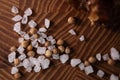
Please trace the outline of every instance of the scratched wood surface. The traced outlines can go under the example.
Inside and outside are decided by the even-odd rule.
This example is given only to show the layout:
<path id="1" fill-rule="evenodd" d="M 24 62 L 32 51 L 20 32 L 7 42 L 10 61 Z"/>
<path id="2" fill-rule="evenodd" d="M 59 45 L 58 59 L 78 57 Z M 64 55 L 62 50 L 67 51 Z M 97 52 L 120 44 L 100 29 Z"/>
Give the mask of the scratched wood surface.
<path id="1" fill-rule="evenodd" d="M 87 59 L 89 56 L 93 56 L 98 53 L 104 54 L 110 52 L 110 48 L 113 47 L 117 48 L 120 52 L 120 27 L 119 29 L 115 31 L 112 29 L 105 28 L 104 26 L 94 25 L 95 26 L 90 26 L 90 22 L 87 18 L 87 13 L 81 10 L 78 11 L 71 7 L 66 1 L 67 0 L 0 0 L 0 80 L 14 80 L 13 75 L 10 74 L 10 70 L 12 66 L 12 65 L 8 63 L 7 59 L 7 55 L 10 53 L 9 48 L 14 45 L 18 46 L 18 42 L 17 39 L 19 36 L 13 31 L 13 27 L 14 23 L 11 19 L 15 15 L 11 12 L 11 8 L 13 5 L 19 8 L 20 10 L 20 14 L 22 15 L 24 10 L 29 7 L 33 9 L 34 13 L 34 14 L 29 18 L 34 20 L 38 23 L 38 27 L 43 26 L 44 22 L 44 18 L 46 18 L 50 19 L 53 23 L 53 24 L 48 31 L 48 35 L 52 35 L 57 39 L 61 38 L 64 39 L 73 50 L 71 54 L 71 58 L 79 58 L 83 61 Z M 104 62 L 93 64 L 94 70 L 95 68 L 95 73 L 92 74 L 88 76 L 82 71 L 77 67 L 73 68 L 69 65 L 69 61 L 67 64 L 62 64 L 58 61 L 53 64 L 49 69 L 40 71 L 39 73 L 28 73 L 24 71 L 22 71 L 23 75 L 21 79 L 19 80 L 110 80 L 108 79 L 111 73 L 118 75 L 119 72 L 120 74 L 120 64 L 117 64 L 113 66 L 110 66 Z M 80 20 L 80 24 L 78 25 L 69 25 L 67 22 L 67 18 L 70 16 L 75 16 L 79 18 Z M 99 69 L 103 70 L 106 74 L 104 78 L 102 79 L 96 76 L 96 71 Z M 71 28 L 75 29 L 76 33 L 77 31 L 77 36 L 73 36 L 68 33 L 68 32 Z M 86 41 L 84 42 L 80 42 L 78 38 L 82 35 L 85 35 L 86 39 Z M 23 30 L 26 31 L 28 30 L 28 26 L 23 26 Z"/>

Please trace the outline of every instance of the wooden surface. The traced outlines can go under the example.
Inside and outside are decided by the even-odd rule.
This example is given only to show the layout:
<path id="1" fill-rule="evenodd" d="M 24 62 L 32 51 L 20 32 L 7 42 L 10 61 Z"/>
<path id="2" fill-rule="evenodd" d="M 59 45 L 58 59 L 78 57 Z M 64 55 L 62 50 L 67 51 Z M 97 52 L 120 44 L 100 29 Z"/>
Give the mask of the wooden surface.
<path id="1" fill-rule="evenodd" d="M 14 15 L 15 14 L 11 13 L 11 8 L 13 5 L 18 7 L 20 10 L 20 14 L 22 15 L 24 10 L 29 7 L 33 9 L 34 10 L 34 14 L 29 18 L 34 20 L 39 24 L 38 27 L 43 26 L 44 18 L 49 18 L 53 23 L 48 32 L 49 35 L 53 35 L 56 39 L 63 38 L 73 50 L 71 54 L 71 58 L 79 58 L 84 61 L 85 60 L 90 56 L 93 56 L 98 53 L 104 54 L 110 52 L 110 48 L 113 47 L 117 48 L 120 52 L 120 28 L 116 31 L 111 30 L 113 29 L 108 29 L 102 26 L 98 26 L 94 25 L 95 26 L 90 26 L 90 22 L 87 18 L 88 14 L 81 10 L 78 11 L 72 8 L 66 1 L 67 0 L 0 0 L 0 80 L 14 80 L 13 75 L 10 74 L 10 70 L 12 66 L 12 65 L 8 63 L 7 58 L 8 54 L 10 53 L 9 48 L 14 45 L 18 46 L 18 42 L 17 39 L 19 36 L 13 31 L 13 27 L 14 23 L 11 19 Z M 31 72 L 33 73 L 28 73 L 23 71 L 23 77 L 19 80 L 109 80 L 108 78 L 111 73 L 118 75 L 119 72 L 120 74 L 120 64 L 116 64 L 115 66 L 110 66 L 106 64 L 106 62 L 97 63 L 93 65 L 95 69 L 95 73 L 88 76 L 82 71 L 77 67 L 73 68 L 69 65 L 69 61 L 67 64 L 62 64 L 58 61 L 57 60 L 50 68 L 46 70 L 42 70 L 41 72 L 37 73 Z M 78 25 L 69 25 L 67 22 L 67 18 L 70 16 L 77 16 L 81 21 L 82 22 Z M 104 78 L 102 79 L 96 76 L 96 71 L 99 69 L 103 70 L 106 74 Z M 72 28 L 75 29 L 77 33 L 77 36 L 73 36 L 68 33 L 68 30 Z M 84 42 L 80 42 L 78 38 L 82 35 L 85 35 L 86 39 L 86 41 Z M 28 26 L 24 26 L 22 30 L 28 30 Z"/>

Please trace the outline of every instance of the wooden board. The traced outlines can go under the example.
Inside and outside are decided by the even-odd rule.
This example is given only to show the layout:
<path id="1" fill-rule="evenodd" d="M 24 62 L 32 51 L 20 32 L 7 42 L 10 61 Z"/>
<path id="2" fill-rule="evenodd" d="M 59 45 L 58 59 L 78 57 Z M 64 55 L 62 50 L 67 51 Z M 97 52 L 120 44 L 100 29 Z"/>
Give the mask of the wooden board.
<path id="1" fill-rule="evenodd" d="M 13 27 L 14 23 L 11 19 L 14 15 L 15 14 L 11 13 L 11 8 L 13 5 L 19 8 L 20 10 L 20 14 L 22 15 L 24 10 L 29 7 L 33 9 L 34 10 L 34 14 L 29 18 L 34 20 L 38 23 L 38 27 L 43 26 L 45 18 L 49 18 L 53 23 L 53 24 L 48 31 L 48 35 L 52 35 L 57 39 L 61 38 L 64 39 L 73 50 L 71 54 L 71 58 L 79 58 L 83 61 L 88 59 L 89 56 L 93 56 L 98 53 L 104 54 L 110 52 L 110 48 L 113 47 L 117 48 L 120 52 L 120 29 L 116 30 L 118 31 L 113 31 L 112 29 L 108 29 L 103 26 L 99 26 L 95 25 L 94 26 L 90 26 L 90 22 L 87 18 L 88 14 L 81 10 L 78 11 L 72 8 L 66 1 L 67 0 L 0 0 L 0 80 L 14 80 L 13 75 L 10 74 L 10 70 L 12 66 L 9 62 L 8 64 L 7 57 L 9 53 L 10 53 L 9 48 L 14 45 L 18 46 L 18 42 L 17 40 L 19 36 L 13 31 Z M 41 72 L 37 73 L 31 72 L 33 73 L 28 73 L 23 71 L 23 77 L 19 80 L 108 80 L 109 77 L 111 73 L 118 75 L 119 72 L 120 74 L 120 64 L 115 64 L 117 65 L 111 66 L 107 65 L 106 62 L 98 63 L 94 64 L 93 66 L 95 69 L 95 73 L 92 74 L 88 76 L 82 71 L 77 67 L 76 68 L 72 68 L 69 64 L 70 63 L 64 64 L 62 64 L 58 61 L 53 64 L 50 68 L 46 70 L 42 70 Z M 70 16 L 75 16 L 79 18 L 81 22 L 79 25 L 69 25 L 67 22 L 67 18 Z M 103 70 L 106 74 L 104 78 L 102 79 L 96 76 L 96 71 L 99 69 Z M 68 32 L 71 28 L 75 29 L 76 33 L 77 31 L 77 36 L 73 36 L 68 33 Z M 80 43 L 79 38 L 81 35 L 85 35 L 86 39 L 86 41 L 85 42 L 81 42 Z M 28 26 L 23 26 L 23 30 L 26 31 L 28 30 Z"/>

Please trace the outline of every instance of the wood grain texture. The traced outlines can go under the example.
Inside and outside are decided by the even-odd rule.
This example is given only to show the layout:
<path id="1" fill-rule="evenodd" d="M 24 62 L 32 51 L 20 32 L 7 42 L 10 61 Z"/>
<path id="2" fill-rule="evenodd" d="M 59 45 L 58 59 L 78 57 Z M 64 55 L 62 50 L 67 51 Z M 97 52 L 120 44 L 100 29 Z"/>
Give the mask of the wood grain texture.
<path id="1" fill-rule="evenodd" d="M 17 38 L 19 37 L 13 30 L 13 28 L 14 22 L 10 19 L 15 15 L 10 12 L 12 6 L 14 5 L 20 9 L 20 14 L 22 15 L 24 10 L 29 7 L 33 9 L 34 13 L 34 14 L 29 18 L 34 20 L 38 23 L 38 27 L 43 26 L 44 22 L 45 17 L 46 18 L 50 19 L 53 23 L 53 24 L 50 28 L 47 33 L 48 35 L 52 35 L 57 39 L 61 38 L 64 39 L 73 50 L 71 54 L 71 58 L 79 58 L 84 61 L 85 60 L 90 56 L 93 56 L 98 53 L 104 54 L 110 52 L 110 48 L 113 47 L 117 48 L 120 52 L 120 29 L 116 30 L 118 31 L 114 31 L 111 29 L 106 28 L 103 26 L 97 26 L 99 25 L 90 26 L 90 22 L 87 18 L 88 14 L 85 12 L 81 10 L 78 11 L 71 7 L 66 1 L 67 0 L 0 0 L 0 49 L 0 80 L 14 80 L 13 75 L 10 74 L 10 70 L 12 66 L 7 60 L 7 55 L 10 53 L 9 48 L 14 45 L 18 46 Z M 69 64 L 70 63 L 65 64 L 61 64 L 58 60 L 49 69 L 40 71 L 39 73 L 33 73 L 35 72 L 29 73 L 23 71 L 23 77 L 19 80 L 109 80 L 108 78 L 111 73 L 118 75 L 119 72 L 120 74 L 120 64 L 119 64 L 112 66 L 107 65 L 106 62 L 102 63 L 98 63 L 93 65 L 96 71 L 92 74 L 88 76 L 82 71 L 77 67 L 76 68 L 72 68 Z M 67 18 L 70 16 L 74 16 L 78 17 L 81 21 L 82 22 L 78 25 L 69 25 L 67 22 Z M 104 71 L 107 75 L 102 79 L 96 76 L 96 72 L 99 68 L 100 69 Z M 76 33 L 77 31 L 77 36 L 73 36 L 68 33 L 68 32 L 71 28 L 75 29 Z M 85 42 L 81 42 L 80 43 L 79 38 L 81 35 L 85 35 L 86 39 L 86 41 Z M 26 31 L 28 30 L 28 26 L 23 26 L 23 30 Z"/>

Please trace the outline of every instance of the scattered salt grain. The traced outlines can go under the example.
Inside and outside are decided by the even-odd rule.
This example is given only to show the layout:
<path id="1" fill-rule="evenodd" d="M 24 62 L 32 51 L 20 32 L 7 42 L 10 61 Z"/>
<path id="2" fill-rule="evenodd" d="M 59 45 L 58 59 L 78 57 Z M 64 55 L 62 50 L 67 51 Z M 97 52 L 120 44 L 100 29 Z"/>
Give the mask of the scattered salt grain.
<path id="1" fill-rule="evenodd" d="M 53 38 L 53 36 L 48 36 L 46 39 L 49 41 L 51 41 Z"/>
<path id="2" fill-rule="evenodd" d="M 55 45 L 50 45 L 49 47 L 48 45 L 48 50 L 52 51 L 55 47 Z"/>
<path id="3" fill-rule="evenodd" d="M 35 66 L 34 69 L 35 72 L 40 72 L 41 68 L 40 66 Z"/>
<path id="4" fill-rule="evenodd" d="M 43 37 L 39 37 L 41 38 L 38 38 L 38 42 L 42 44 L 45 44 L 45 39 Z"/>
<path id="5" fill-rule="evenodd" d="M 27 34 L 25 34 L 24 37 L 25 40 L 29 40 L 30 38 L 31 37 Z"/>
<path id="6" fill-rule="evenodd" d="M 46 38 L 47 38 L 47 35 L 44 33 L 42 33 L 38 31 L 38 33 L 41 37 Z"/>
<path id="7" fill-rule="evenodd" d="M 111 80 L 119 80 L 118 76 L 117 76 L 113 74 L 111 74 L 110 79 Z"/>
<path id="8" fill-rule="evenodd" d="M 72 29 L 70 29 L 69 32 L 71 35 L 76 35 L 76 32 Z"/>
<path id="9" fill-rule="evenodd" d="M 38 46 L 38 44 L 37 39 L 36 39 L 32 41 L 31 44 L 33 47 L 37 48 Z"/>
<path id="10" fill-rule="evenodd" d="M 32 71 L 32 67 L 27 67 L 26 70 L 27 72 L 31 72 Z"/>
<path id="11" fill-rule="evenodd" d="M 19 46 L 17 50 L 20 54 L 24 54 L 23 53 L 25 49 L 21 46 Z"/>
<path id="12" fill-rule="evenodd" d="M 86 74 L 88 75 L 94 72 L 94 71 L 91 65 L 88 66 L 84 68 L 86 69 L 84 69 Z"/>
<path id="13" fill-rule="evenodd" d="M 46 18 L 45 19 L 45 27 L 48 28 L 50 27 L 50 20 Z"/>
<path id="14" fill-rule="evenodd" d="M 106 60 L 110 59 L 108 54 L 104 54 L 102 57 L 104 61 L 108 61 Z"/>
<path id="15" fill-rule="evenodd" d="M 82 62 L 80 61 L 82 60 L 74 58 L 70 60 L 72 61 L 70 63 L 72 67 L 75 67 Z"/>
<path id="16" fill-rule="evenodd" d="M 53 59 L 58 60 L 59 58 L 59 54 L 53 54 L 52 57 Z"/>
<path id="17" fill-rule="evenodd" d="M 20 37 L 19 39 L 18 37 L 18 42 L 20 43 L 24 41 L 24 38 Z"/>
<path id="18" fill-rule="evenodd" d="M 11 74 L 14 74 L 18 72 L 18 68 L 16 67 L 12 67 L 11 72 Z"/>
<path id="19" fill-rule="evenodd" d="M 28 59 L 24 59 L 23 61 L 23 65 L 25 69 L 26 68 L 30 67 L 30 63 Z"/>
<path id="20" fill-rule="evenodd" d="M 85 66 L 84 67 L 84 63 L 80 63 L 78 66 L 79 66 L 80 70 L 84 70 Z"/>
<path id="21" fill-rule="evenodd" d="M 97 76 L 101 78 L 103 78 L 104 74 L 105 74 L 102 70 L 98 70 L 97 72 Z"/>
<path id="22" fill-rule="evenodd" d="M 31 27 L 29 28 L 33 28 L 37 26 L 37 24 L 34 20 L 30 20 L 28 23 L 28 25 Z"/>
<path id="23" fill-rule="evenodd" d="M 61 56 L 60 54 L 60 60 L 62 64 L 63 62 L 63 64 L 67 62 L 69 58 L 68 54 L 62 54 Z"/>
<path id="24" fill-rule="evenodd" d="M 38 63 L 42 63 L 42 62 L 45 58 L 45 56 L 40 56 L 36 59 L 40 62 Z"/>
<path id="25" fill-rule="evenodd" d="M 12 5 L 11 12 L 15 14 L 19 13 L 19 11 L 17 7 L 13 6 Z"/>
<path id="26" fill-rule="evenodd" d="M 46 50 L 46 47 L 38 47 L 37 49 L 37 53 L 40 54 L 45 54 Z"/>
<path id="27" fill-rule="evenodd" d="M 99 53 L 97 54 L 96 55 L 96 59 L 99 61 L 101 61 L 101 54 Z"/>
<path id="28" fill-rule="evenodd" d="M 24 12 L 25 15 L 27 16 L 31 16 L 33 12 L 32 12 L 31 8 L 27 8 Z"/>
<path id="29" fill-rule="evenodd" d="M 42 61 L 41 65 L 42 69 L 46 69 L 49 68 L 50 62 L 50 60 L 48 59 L 46 59 Z"/>
<path id="30" fill-rule="evenodd" d="M 52 45 L 56 44 L 56 41 L 57 40 L 53 39 L 49 42 L 51 42 L 51 46 Z"/>
<path id="31" fill-rule="evenodd" d="M 24 15 L 21 22 L 23 24 L 27 24 L 28 20 L 28 17 L 25 15 Z"/>
<path id="32" fill-rule="evenodd" d="M 22 36 L 20 37 L 25 37 L 23 36 L 27 33 L 23 31 L 19 31 L 18 34 Z"/>
<path id="33" fill-rule="evenodd" d="M 18 22 L 14 24 L 14 26 L 13 30 L 18 33 L 21 31 L 21 24 L 22 23 Z"/>
<path id="34" fill-rule="evenodd" d="M 46 32 L 48 30 L 45 28 L 39 28 L 39 32 Z"/>
<path id="35" fill-rule="evenodd" d="M 85 40 L 85 38 L 83 34 L 79 39 L 81 42 Z"/>
<path id="36" fill-rule="evenodd" d="M 23 60 L 27 57 L 26 56 L 24 53 L 22 54 L 17 58 L 22 61 Z"/>
<path id="37" fill-rule="evenodd" d="M 11 19 L 16 22 L 20 21 L 22 18 L 22 16 L 18 15 L 15 16 Z"/>
<path id="38" fill-rule="evenodd" d="M 15 52 L 11 52 L 8 56 L 8 60 L 11 64 L 13 62 L 16 56 L 16 53 Z"/>
<path id="39" fill-rule="evenodd" d="M 110 51 L 111 58 L 114 60 L 119 60 L 120 58 L 119 52 L 116 48 L 112 47 Z"/>

